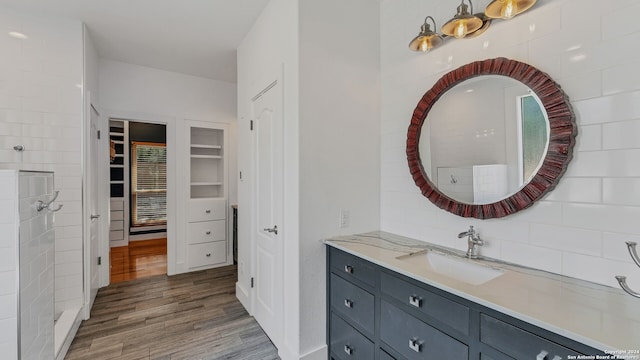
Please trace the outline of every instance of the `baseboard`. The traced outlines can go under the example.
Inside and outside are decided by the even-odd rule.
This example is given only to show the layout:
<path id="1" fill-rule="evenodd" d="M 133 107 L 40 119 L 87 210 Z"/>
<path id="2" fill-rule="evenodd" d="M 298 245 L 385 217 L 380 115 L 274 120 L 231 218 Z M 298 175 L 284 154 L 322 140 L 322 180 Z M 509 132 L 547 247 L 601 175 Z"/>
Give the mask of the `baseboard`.
<path id="1" fill-rule="evenodd" d="M 236 282 L 236 297 L 250 315 L 252 315 L 251 305 L 251 301 L 249 293 L 242 285 L 240 282 Z"/>
<path id="2" fill-rule="evenodd" d="M 300 360 L 326 360 L 328 357 L 328 348 L 326 344 L 318 348 L 307 353 L 303 355 L 301 355 Z"/>
<path id="3" fill-rule="evenodd" d="M 130 234 L 129 237 L 129 241 L 131 242 L 147 240 L 162 238 L 166 238 L 168 233 L 164 232 L 156 232 L 158 233 L 138 234 Z"/>
<path id="4" fill-rule="evenodd" d="M 56 360 L 64 360 L 65 357 L 78 330 L 82 321 L 83 309 L 74 309 L 70 310 L 65 310 L 60 317 L 54 327 L 54 339 L 56 354 Z"/>
<path id="5" fill-rule="evenodd" d="M 116 247 L 127 246 L 128 244 L 128 240 L 110 240 L 109 243 L 110 248 L 112 247 Z"/>

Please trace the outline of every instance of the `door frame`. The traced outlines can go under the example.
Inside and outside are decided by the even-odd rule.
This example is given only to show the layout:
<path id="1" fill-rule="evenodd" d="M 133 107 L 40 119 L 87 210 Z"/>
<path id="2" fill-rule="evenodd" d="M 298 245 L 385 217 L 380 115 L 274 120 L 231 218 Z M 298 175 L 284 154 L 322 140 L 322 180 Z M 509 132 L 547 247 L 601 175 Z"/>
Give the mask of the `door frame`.
<path id="1" fill-rule="evenodd" d="M 280 110 L 281 122 L 280 137 L 284 142 L 284 89 L 281 76 L 278 76 L 266 86 L 250 99 L 250 115 L 254 122 L 251 132 L 251 179 L 252 179 L 250 200 L 251 204 L 250 208 L 251 220 L 250 240 L 251 278 L 258 278 L 257 273 L 257 237 L 256 230 L 258 225 L 256 201 L 258 194 L 256 153 L 257 155 L 257 131 L 255 131 L 257 125 L 257 115 L 255 112 L 254 102 L 270 91 L 280 91 Z M 284 214 L 284 152 L 285 154 L 284 144 L 281 144 L 282 148 L 281 159 L 280 159 L 282 167 L 281 181 L 282 191 L 280 200 L 281 202 L 281 210 L 278 233 L 279 233 L 278 241 L 282 243 L 279 254 L 282 272 L 280 277 L 282 293 L 280 295 L 280 300 L 284 303 L 285 284 L 284 277 L 284 241 L 286 233 Z M 281 316 L 283 317 L 279 320 L 282 324 L 282 328 L 279 334 L 276 334 L 279 338 L 271 340 L 279 342 L 276 346 L 281 349 L 285 341 L 284 320 L 285 312 L 283 308 Z M 250 296 L 251 310 L 251 315 L 255 314 L 257 303 L 257 286 L 251 288 Z"/>
<path id="2" fill-rule="evenodd" d="M 84 113 L 83 132 L 83 150 L 82 155 L 83 159 L 82 200 L 82 232 L 83 236 L 82 247 L 83 271 L 83 300 L 82 315 L 84 320 L 89 319 L 92 304 L 91 283 L 91 273 L 92 267 L 91 250 L 91 220 L 90 218 L 92 211 L 90 204 L 91 196 L 91 188 L 97 185 L 97 200 L 99 205 L 104 205 L 104 200 L 101 194 L 102 187 L 99 182 L 95 182 L 91 175 L 91 142 L 93 141 L 91 135 L 91 118 L 93 108 L 98 116 L 97 124 L 97 130 L 104 135 L 103 122 L 98 109 L 92 104 L 92 95 L 91 91 L 87 90 L 84 97 L 83 111 Z M 105 216 L 100 216 L 97 220 L 98 256 L 104 258 L 104 240 L 108 233 L 104 231 Z M 98 163 L 97 165 L 98 179 L 104 178 L 104 168 Z M 102 148 L 99 141 L 97 148 L 97 156 L 99 160 L 103 157 Z M 103 286 L 100 275 L 100 268 L 98 271 L 98 287 Z M 98 214 L 102 215 L 104 206 L 98 207 Z"/>
<path id="3" fill-rule="evenodd" d="M 166 125 L 167 167 L 167 174 L 177 174 L 176 168 L 178 151 L 178 146 L 176 142 L 176 118 L 162 115 L 109 109 L 103 109 L 101 119 L 102 125 L 108 124 L 110 119 L 115 119 L 146 123 Z M 177 223 L 177 189 L 175 176 L 167 176 L 167 274 L 172 275 L 176 273 L 177 241 L 176 227 Z M 99 155 L 101 160 L 100 191 L 102 210 L 105 215 L 102 221 L 108 221 L 110 210 L 109 161 L 109 147 L 107 141 L 101 148 L 103 152 Z M 110 285 L 110 246 L 109 241 L 102 241 L 102 265 L 99 270 L 100 286 L 104 287 Z M 108 226 L 103 226 L 103 239 L 108 239 Z"/>

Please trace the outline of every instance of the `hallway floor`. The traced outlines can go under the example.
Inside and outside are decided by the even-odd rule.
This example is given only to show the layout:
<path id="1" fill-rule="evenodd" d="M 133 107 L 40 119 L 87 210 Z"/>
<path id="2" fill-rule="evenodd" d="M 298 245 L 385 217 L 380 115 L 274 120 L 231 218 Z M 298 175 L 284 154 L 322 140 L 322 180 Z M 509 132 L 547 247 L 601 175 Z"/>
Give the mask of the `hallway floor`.
<path id="1" fill-rule="evenodd" d="M 70 360 L 84 359 L 91 360 L 116 359 L 126 360 L 151 359 L 161 360 L 196 359 L 230 359 L 267 360 L 278 359 L 277 350 L 255 320 L 244 309 L 235 296 L 236 265 L 173 276 L 161 275 L 113 284 L 99 291 L 89 319 L 82 323 L 65 359 Z"/>
<path id="2" fill-rule="evenodd" d="M 167 238 L 156 239 L 139 241 L 131 241 L 128 246 L 114 247 L 110 249 L 110 284 L 128 280 L 138 279 L 155 275 L 167 274 Z"/>

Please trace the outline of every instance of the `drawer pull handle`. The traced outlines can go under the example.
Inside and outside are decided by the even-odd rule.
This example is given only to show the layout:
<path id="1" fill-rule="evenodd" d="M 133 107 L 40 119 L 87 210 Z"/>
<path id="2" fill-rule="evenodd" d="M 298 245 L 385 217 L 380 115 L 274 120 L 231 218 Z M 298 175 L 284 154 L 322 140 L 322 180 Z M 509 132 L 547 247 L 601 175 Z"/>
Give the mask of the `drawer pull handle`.
<path id="1" fill-rule="evenodd" d="M 206 235 L 210 235 L 211 233 L 211 231 L 206 231 Z"/>
<path id="2" fill-rule="evenodd" d="M 344 267 L 344 271 L 351 274 L 353 273 L 353 267 L 349 265 L 345 265 Z"/>
<path id="3" fill-rule="evenodd" d="M 349 299 L 345 299 L 344 302 L 345 307 L 349 308 L 353 308 L 353 301 L 352 301 Z"/>
<path id="4" fill-rule="evenodd" d="M 421 306 L 421 299 L 415 295 L 411 295 L 410 297 L 409 295 L 409 304 L 415 307 L 420 308 Z"/>
<path id="5" fill-rule="evenodd" d="M 206 215 L 207 214 L 210 214 L 212 212 L 210 211 L 212 210 L 209 209 L 205 210 Z"/>
<path id="6" fill-rule="evenodd" d="M 543 350 L 536 356 L 536 360 L 547 360 L 546 358 L 549 353 L 547 351 Z"/>
<path id="7" fill-rule="evenodd" d="M 344 347 L 344 351 L 346 354 L 351 356 L 353 351 L 353 350 L 350 346 L 346 345 Z"/>
<path id="8" fill-rule="evenodd" d="M 421 343 L 416 339 L 410 339 L 409 342 L 409 348 L 417 353 L 419 353 L 421 350 Z"/>
<path id="9" fill-rule="evenodd" d="M 211 253 L 207 253 L 206 256 L 207 257 L 211 257 Z"/>

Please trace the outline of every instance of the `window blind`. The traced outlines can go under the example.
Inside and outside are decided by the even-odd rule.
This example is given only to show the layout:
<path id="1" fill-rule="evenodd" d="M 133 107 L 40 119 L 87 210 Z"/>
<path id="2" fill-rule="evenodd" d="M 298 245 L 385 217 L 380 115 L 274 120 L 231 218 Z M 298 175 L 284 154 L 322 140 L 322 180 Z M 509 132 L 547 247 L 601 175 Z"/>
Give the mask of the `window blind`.
<path id="1" fill-rule="evenodd" d="M 165 224 L 167 219 L 166 202 L 166 144 L 160 143 L 138 142 L 132 142 L 131 150 L 132 150 L 131 188 L 132 198 L 132 226 L 138 226 Z"/>

